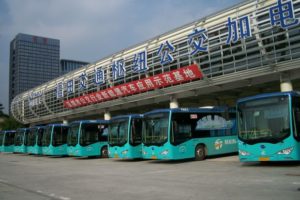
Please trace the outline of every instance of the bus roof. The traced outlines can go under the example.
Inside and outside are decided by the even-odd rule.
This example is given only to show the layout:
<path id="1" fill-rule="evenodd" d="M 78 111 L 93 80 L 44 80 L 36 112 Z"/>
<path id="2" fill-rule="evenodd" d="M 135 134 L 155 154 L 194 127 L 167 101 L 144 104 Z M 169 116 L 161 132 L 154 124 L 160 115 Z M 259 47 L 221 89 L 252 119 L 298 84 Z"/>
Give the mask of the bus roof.
<path id="1" fill-rule="evenodd" d="M 122 115 L 116 116 L 111 118 L 111 120 L 116 120 L 130 118 L 128 117 L 137 118 L 143 118 L 143 115 L 141 114 L 130 114 L 126 115 Z"/>
<path id="2" fill-rule="evenodd" d="M 290 91 L 288 92 L 280 92 L 266 93 L 253 96 L 242 98 L 237 101 L 237 103 L 241 103 L 247 101 L 249 101 L 257 99 L 261 99 L 270 97 L 283 96 L 300 96 L 300 92 L 296 91 Z"/>
<path id="3" fill-rule="evenodd" d="M 17 131 L 25 131 L 31 129 L 29 128 L 17 128 L 16 132 Z"/>
<path id="4" fill-rule="evenodd" d="M 100 123 L 105 124 L 109 123 L 109 120 L 77 120 L 79 121 L 74 121 L 69 124 L 82 123 L 99 123 L 102 124 Z"/>
<path id="5" fill-rule="evenodd" d="M 160 109 L 154 110 L 143 114 L 146 115 L 160 113 L 172 112 L 173 113 L 188 113 L 186 112 L 201 113 L 218 112 L 226 112 L 224 111 L 234 112 L 234 109 L 224 106 L 218 106 L 214 107 L 209 107 L 191 108 L 182 108 L 164 109 Z"/>
<path id="6" fill-rule="evenodd" d="M 68 125 L 66 124 L 48 124 L 47 127 L 50 126 L 63 126 L 68 127 Z"/>
<path id="7" fill-rule="evenodd" d="M 1 132 L 3 133 L 16 132 L 15 130 L 2 130 Z"/>

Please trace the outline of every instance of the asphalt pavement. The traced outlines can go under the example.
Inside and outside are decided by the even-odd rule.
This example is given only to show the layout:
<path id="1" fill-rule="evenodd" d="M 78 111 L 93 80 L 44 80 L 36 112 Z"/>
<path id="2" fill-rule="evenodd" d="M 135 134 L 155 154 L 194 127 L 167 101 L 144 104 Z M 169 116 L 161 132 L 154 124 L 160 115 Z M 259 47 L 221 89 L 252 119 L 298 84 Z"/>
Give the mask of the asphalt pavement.
<path id="1" fill-rule="evenodd" d="M 49 200 L 103 200 L 133 200 L 137 199 L 148 200 L 216 200 L 278 200 L 299 200 L 300 194 L 300 163 L 256 163 L 244 164 L 239 162 L 237 156 L 216 157 L 207 159 L 203 161 L 163 161 L 141 160 L 121 160 L 94 158 L 48 157 L 18 154 L 0 153 L 0 200 Z"/>

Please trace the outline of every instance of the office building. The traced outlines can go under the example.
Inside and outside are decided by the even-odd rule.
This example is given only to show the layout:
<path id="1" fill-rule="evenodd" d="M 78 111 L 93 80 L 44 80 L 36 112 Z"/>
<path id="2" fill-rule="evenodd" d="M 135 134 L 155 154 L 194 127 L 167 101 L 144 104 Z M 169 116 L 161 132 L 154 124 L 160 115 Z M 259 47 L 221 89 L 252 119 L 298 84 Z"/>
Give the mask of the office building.
<path id="1" fill-rule="evenodd" d="M 80 61 L 65 59 L 61 59 L 60 62 L 60 68 L 59 70 L 60 76 L 72 71 L 81 67 L 90 63 L 86 62 Z"/>
<path id="2" fill-rule="evenodd" d="M 10 60 L 9 67 L 10 65 L 9 78 L 9 106 L 13 98 L 17 95 L 53 79 L 59 76 L 60 43 L 60 40 L 20 33 L 10 42 Z"/>

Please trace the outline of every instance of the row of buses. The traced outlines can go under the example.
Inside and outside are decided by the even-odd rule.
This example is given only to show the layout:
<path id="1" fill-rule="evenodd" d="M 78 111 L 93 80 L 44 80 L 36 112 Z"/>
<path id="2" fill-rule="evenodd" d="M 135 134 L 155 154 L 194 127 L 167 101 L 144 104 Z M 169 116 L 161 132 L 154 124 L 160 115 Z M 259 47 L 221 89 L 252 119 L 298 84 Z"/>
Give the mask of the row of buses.
<path id="1" fill-rule="evenodd" d="M 58 156 L 96 156 L 127 159 L 158 159 L 175 160 L 191 158 L 202 161 L 207 156 L 239 152 L 240 161 L 300 161 L 300 92 L 280 92 L 239 99 L 236 109 L 224 107 L 179 108 L 173 109 L 160 109 L 142 114 L 134 114 L 117 116 L 108 121 L 104 120 L 85 120 L 73 122 L 67 125 L 61 124 L 52 124 L 28 128 L 23 128 L 16 131 L 2 131 L 0 135 L 0 151 L 22 153 Z"/>

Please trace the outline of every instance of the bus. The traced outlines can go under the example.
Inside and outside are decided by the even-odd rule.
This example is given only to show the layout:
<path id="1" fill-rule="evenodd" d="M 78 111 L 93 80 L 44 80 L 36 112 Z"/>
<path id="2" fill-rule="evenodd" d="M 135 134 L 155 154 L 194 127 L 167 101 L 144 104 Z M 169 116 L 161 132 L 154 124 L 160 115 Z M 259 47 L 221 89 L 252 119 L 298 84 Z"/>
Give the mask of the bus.
<path id="1" fill-rule="evenodd" d="M 67 137 L 69 126 L 64 124 L 50 124 L 45 127 L 44 135 L 43 133 L 42 140 L 42 155 L 59 156 L 64 156 L 68 155 L 67 150 Z"/>
<path id="2" fill-rule="evenodd" d="M 28 137 L 30 129 L 28 128 L 18 128 L 16 131 L 14 139 L 14 153 L 27 153 L 27 147 Z"/>
<path id="3" fill-rule="evenodd" d="M 224 154 L 237 152 L 237 139 L 236 116 L 235 109 L 230 109 L 226 107 L 207 107 L 203 108 L 185 108 L 165 109 L 155 110 L 144 114 L 143 137 L 143 158 L 148 159 L 176 160 L 192 158 L 196 160 L 204 160 L 207 156 Z"/>
<path id="4" fill-rule="evenodd" d="M 2 145 L 2 152 L 14 152 L 14 139 L 16 131 L 12 130 L 6 130 L 2 131 L 2 138 L 3 136 Z"/>
<path id="5" fill-rule="evenodd" d="M 105 120 L 83 120 L 81 121 L 76 121 L 71 123 L 69 128 L 67 141 L 68 149 L 68 155 L 71 156 L 85 157 L 96 156 L 107 157 L 107 145 L 108 125 L 109 121 Z"/>
<path id="6" fill-rule="evenodd" d="M 142 158 L 142 123 L 143 115 L 137 114 L 133 114 L 129 115 L 124 115 L 115 117 L 111 119 L 109 126 L 109 135 L 108 139 L 109 155 L 110 158 L 135 159 Z"/>
<path id="7" fill-rule="evenodd" d="M 238 124 L 238 136 L 239 158 L 241 162 L 256 161 L 300 161 L 300 93 L 298 92 L 293 91 L 289 92 L 279 92 L 262 94 L 237 100 Z"/>
<path id="8" fill-rule="evenodd" d="M 30 131 L 28 137 L 28 144 L 27 142 L 28 153 L 31 154 L 41 155 L 42 153 L 42 138 L 45 128 L 45 126 L 38 126 L 30 128 Z"/>

